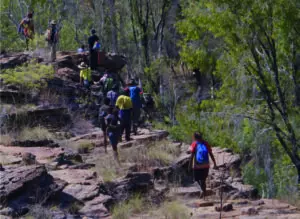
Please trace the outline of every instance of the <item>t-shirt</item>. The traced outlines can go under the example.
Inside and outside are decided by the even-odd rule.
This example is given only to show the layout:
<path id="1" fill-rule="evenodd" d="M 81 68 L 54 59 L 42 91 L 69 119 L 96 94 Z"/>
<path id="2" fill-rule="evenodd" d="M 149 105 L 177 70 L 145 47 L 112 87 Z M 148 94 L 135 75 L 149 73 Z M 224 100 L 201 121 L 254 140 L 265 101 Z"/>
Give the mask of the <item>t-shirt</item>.
<path id="1" fill-rule="evenodd" d="M 106 121 L 108 129 L 107 131 L 110 132 L 117 132 L 118 130 L 118 121 L 119 121 L 118 117 L 117 117 L 112 114 L 110 114 L 105 118 L 107 122 Z"/>
<path id="2" fill-rule="evenodd" d="M 80 72 L 80 78 L 83 78 L 85 80 L 92 81 L 91 72 L 90 68 L 84 68 L 86 69 L 82 69 Z"/>
<path id="3" fill-rule="evenodd" d="M 112 90 L 107 93 L 107 98 L 111 99 L 110 100 L 110 104 L 111 106 L 115 106 L 118 96 L 118 93 Z"/>
<path id="4" fill-rule="evenodd" d="M 210 167 L 209 164 L 197 164 L 195 161 L 195 157 L 194 155 L 193 162 L 193 169 L 205 169 Z M 197 145 L 197 141 L 195 141 L 191 144 L 190 148 L 190 152 L 192 153 L 196 153 Z M 209 153 L 212 153 L 212 150 L 210 145 L 205 141 L 203 141 L 203 143 L 206 147 Z"/>
<path id="5" fill-rule="evenodd" d="M 131 86 L 130 88 L 129 86 L 130 96 L 130 97 L 132 101 L 134 107 L 138 107 L 141 108 L 142 104 L 140 95 L 141 91 L 141 89 L 139 87 L 135 86 Z"/>
<path id="6" fill-rule="evenodd" d="M 89 37 L 88 40 L 89 48 L 91 52 L 93 49 L 94 43 L 97 41 L 99 41 L 99 39 L 97 35 L 93 35 Z"/>
<path id="7" fill-rule="evenodd" d="M 124 95 L 120 95 L 117 100 L 116 102 L 116 106 L 120 109 L 122 110 L 127 109 L 131 109 L 132 107 L 132 102 L 130 97 Z"/>

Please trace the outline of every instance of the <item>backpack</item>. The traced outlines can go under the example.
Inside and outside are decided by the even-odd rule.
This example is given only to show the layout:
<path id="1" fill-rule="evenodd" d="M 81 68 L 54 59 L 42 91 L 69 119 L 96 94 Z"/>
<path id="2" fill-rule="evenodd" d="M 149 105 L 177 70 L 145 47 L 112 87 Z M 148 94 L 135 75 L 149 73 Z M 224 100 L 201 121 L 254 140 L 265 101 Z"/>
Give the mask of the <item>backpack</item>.
<path id="1" fill-rule="evenodd" d="M 133 103 L 135 103 L 139 104 L 141 102 L 140 93 L 141 89 L 136 86 L 132 87 L 129 88 L 130 92 L 130 97 Z"/>
<path id="2" fill-rule="evenodd" d="M 107 91 L 111 90 L 113 85 L 113 79 L 111 78 L 106 78 L 104 86 L 104 90 Z"/>
<path id="3" fill-rule="evenodd" d="M 205 144 L 198 142 L 197 143 L 196 153 L 195 156 L 197 164 L 208 164 L 209 162 L 208 150 L 206 146 L 205 145 Z"/>
<path id="4" fill-rule="evenodd" d="M 100 50 L 101 46 L 102 45 L 98 42 L 100 41 L 96 41 L 93 46 L 93 50 Z"/>

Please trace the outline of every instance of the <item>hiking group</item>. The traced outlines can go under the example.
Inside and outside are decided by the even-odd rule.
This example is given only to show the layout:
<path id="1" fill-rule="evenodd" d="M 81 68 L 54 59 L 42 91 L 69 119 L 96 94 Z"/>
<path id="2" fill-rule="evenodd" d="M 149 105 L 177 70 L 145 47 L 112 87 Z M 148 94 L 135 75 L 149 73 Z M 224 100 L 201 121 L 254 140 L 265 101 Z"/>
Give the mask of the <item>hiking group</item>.
<path id="1" fill-rule="evenodd" d="M 137 133 L 142 103 L 141 105 L 142 100 L 141 96 L 142 92 L 141 88 L 137 86 L 136 80 L 130 80 L 126 87 L 119 93 L 119 88 L 117 84 L 113 84 L 110 90 L 106 92 L 106 96 L 104 100 L 104 104 L 100 107 L 99 114 L 99 123 L 104 134 L 104 144 L 105 152 L 107 152 L 107 136 L 109 140 L 114 152 L 115 159 L 119 162 L 117 144 L 122 141 L 122 136 L 125 132 L 125 141 L 131 141 L 131 132 L 137 135 Z M 106 79 L 108 79 L 108 75 Z"/>
<path id="2" fill-rule="evenodd" d="M 151 95 L 147 94 L 142 95 L 142 90 L 133 79 L 128 82 L 124 89 L 120 89 L 120 84 L 114 73 L 105 72 L 102 77 L 98 82 L 93 82 L 92 77 L 92 70 L 96 69 L 100 59 L 99 52 L 101 45 L 95 29 L 91 29 L 91 35 L 88 39 L 89 65 L 83 61 L 78 67 L 80 70 L 80 84 L 86 88 L 89 89 L 93 83 L 101 85 L 104 97 L 103 105 L 100 107 L 98 116 L 99 124 L 103 132 L 104 142 L 103 141 L 105 152 L 107 153 L 108 138 L 113 150 L 114 156 L 117 162 L 120 163 L 118 155 L 118 143 L 122 141 L 122 137 L 125 132 L 125 141 L 133 140 L 130 138 L 132 131 L 136 136 L 138 127 L 142 108 L 145 113 L 149 115 L 149 119 L 151 120 L 150 112 L 154 105 Z M 205 197 L 206 191 L 206 180 L 208 176 L 210 166 L 209 163 L 209 155 L 214 163 L 214 168 L 218 168 L 210 145 L 203 139 L 200 133 L 196 132 L 193 136 L 193 142 L 190 147 L 191 158 L 190 156 L 189 170 L 192 170 L 194 179 L 201 188 L 203 197 Z M 56 47 L 59 39 L 58 34 L 59 30 L 54 20 L 52 20 L 46 32 L 45 36 L 50 52 L 50 58 L 53 63 L 56 59 Z M 34 33 L 33 12 L 30 12 L 20 23 L 18 33 L 22 33 L 25 38 L 27 51 L 29 45 L 29 41 L 34 39 Z M 76 52 L 81 53 L 87 52 L 83 44 Z"/>
<path id="3" fill-rule="evenodd" d="M 58 42 L 58 34 L 59 30 L 57 27 L 56 20 L 51 20 L 45 34 L 45 39 L 48 43 L 49 53 L 49 58 L 53 63 L 56 59 L 56 46 Z M 26 50 L 29 50 L 29 44 L 34 38 L 35 31 L 34 26 L 33 15 L 34 17 L 34 12 L 29 12 L 26 17 L 22 19 L 19 25 L 18 32 L 24 36 L 26 44 Z"/>

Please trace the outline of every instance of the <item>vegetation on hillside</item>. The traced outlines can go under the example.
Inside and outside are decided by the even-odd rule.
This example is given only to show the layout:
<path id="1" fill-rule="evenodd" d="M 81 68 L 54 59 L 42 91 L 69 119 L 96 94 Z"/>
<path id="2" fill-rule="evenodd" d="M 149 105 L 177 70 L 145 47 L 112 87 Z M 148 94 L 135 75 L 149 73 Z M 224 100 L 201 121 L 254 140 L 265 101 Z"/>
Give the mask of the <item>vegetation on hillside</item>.
<path id="1" fill-rule="evenodd" d="M 241 154 L 244 159 L 243 176 L 245 181 L 256 186 L 264 197 L 274 197 L 293 196 L 300 181 L 300 144 L 299 139 L 300 117 L 299 113 L 300 99 L 300 6 L 298 0 L 248 0 L 242 1 L 220 0 L 203 0 L 199 1 L 189 0 L 147 0 L 143 1 L 131 0 L 58 0 L 54 1 L 22 0 L 1 0 L 1 20 L 0 27 L 1 49 L 9 51 L 22 51 L 25 46 L 23 39 L 19 37 L 16 30 L 21 19 L 29 10 L 34 10 L 36 33 L 31 49 L 44 47 L 43 35 L 50 20 L 56 19 L 60 30 L 59 50 L 74 50 L 82 44 L 86 44 L 90 29 L 95 27 L 103 45 L 103 50 L 125 54 L 128 58 L 128 65 L 126 71 L 128 77 L 138 77 L 142 79 L 144 91 L 153 93 L 159 112 L 157 118 L 171 133 L 176 140 L 189 141 L 192 133 L 196 130 L 201 131 L 206 139 L 213 145 L 230 148 Z M 41 78 L 52 76 L 53 71 L 52 67 L 36 64 L 32 64 L 3 72 L 1 77 L 7 83 L 14 83 L 27 90 L 38 89 L 43 85 Z M 210 88 L 208 98 L 198 100 L 194 92 L 202 86 L 191 77 L 191 71 L 196 71 L 196 78 L 206 78 L 205 84 Z M 149 150 L 146 155 L 158 163 L 167 163 L 174 158 L 163 153 L 157 154 L 155 150 Z M 117 173 L 107 173 L 108 180 Z M 97 170 L 103 173 L 107 170 Z"/>

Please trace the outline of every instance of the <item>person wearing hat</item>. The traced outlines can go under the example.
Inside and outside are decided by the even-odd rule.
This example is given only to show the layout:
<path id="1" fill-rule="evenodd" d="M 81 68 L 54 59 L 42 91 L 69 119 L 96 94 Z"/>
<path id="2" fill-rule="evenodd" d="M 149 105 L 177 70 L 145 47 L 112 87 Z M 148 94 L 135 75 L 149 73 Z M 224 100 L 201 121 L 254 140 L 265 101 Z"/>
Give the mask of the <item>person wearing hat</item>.
<path id="1" fill-rule="evenodd" d="M 98 59 L 97 54 L 98 56 L 97 50 L 94 49 L 94 44 L 99 41 L 99 37 L 96 34 L 96 30 L 94 29 L 91 30 L 91 35 L 88 39 L 89 50 L 90 54 L 90 66 L 92 70 L 95 70 L 97 66 L 97 57 Z"/>
<path id="2" fill-rule="evenodd" d="M 130 93 L 130 97 L 133 105 L 133 126 L 133 131 L 135 134 L 136 136 L 140 117 L 142 105 L 142 102 L 140 94 L 142 93 L 142 91 L 140 87 L 138 87 L 136 81 L 133 79 L 132 78 L 128 84 L 128 88 Z"/>
<path id="3" fill-rule="evenodd" d="M 89 88 L 92 81 L 91 72 L 90 68 L 83 62 L 77 67 L 80 69 L 80 84 L 87 88 Z"/>
<path id="4" fill-rule="evenodd" d="M 58 30 L 56 25 L 56 21 L 54 20 L 53 19 L 50 23 L 50 27 L 47 29 L 46 36 L 46 41 L 48 41 L 48 45 L 50 49 L 50 59 L 53 63 L 56 59 L 56 46 L 58 42 Z"/>
<path id="5" fill-rule="evenodd" d="M 22 34 L 25 38 L 26 42 L 26 49 L 28 50 L 29 45 L 29 41 L 33 39 L 34 37 L 34 27 L 33 16 L 33 12 L 29 12 L 26 17 L 22 19 L 22 20 L 19 25 L 18 32 Z"/>

